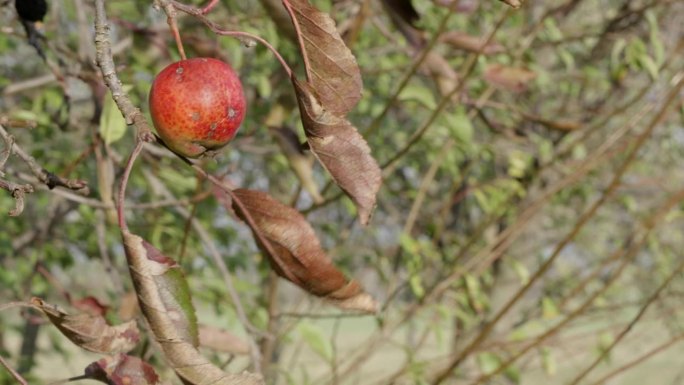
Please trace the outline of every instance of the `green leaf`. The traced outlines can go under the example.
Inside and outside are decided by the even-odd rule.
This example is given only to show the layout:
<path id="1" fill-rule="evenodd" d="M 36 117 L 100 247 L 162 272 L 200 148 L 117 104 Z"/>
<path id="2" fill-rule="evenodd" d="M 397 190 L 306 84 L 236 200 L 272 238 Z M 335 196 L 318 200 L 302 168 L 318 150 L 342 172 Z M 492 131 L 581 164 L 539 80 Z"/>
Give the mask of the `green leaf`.
<path id="1" fill-rule="evenodd" d="M 499 368 L 501 362 L 499 358 L 496 354 L 489 352 L 485 352 L 477 355 L 477 362 L 479 367 L 483 374 L 487 375 L 492 373 Z"/>
<path id="2" fill-rule="evenodd" d="M 544 297 L 542 300 L 542 315 L 544 319 L 552 319 L 558 316 L 559 315 L 559 311 L 554 301 L 549 297 Z"/>
<path id="3" fill-rule="evenodd" d="M 450 115 L 449 123 L 449 127 L 452 135 L 462 143 L 465 144 L 469 144 L 472 142 L 473 134 L 473 128 L 472 123 L 465 112 L 466 111 L 459 110 L 456 114 Z"/>
<path id="4" fill-rule="evenodd" d="M 409 284 L 413 293 L 416 297 L 421 298 L 425 295 L 425 290 L 422 284 L 420 275 L 414 274 L 409 279 Z"/>
<path id="5" fill-rule="evenodd" d="M 659 76 L 659 69 L 656 63 L 651 57 L 646 55 L 643 55 L 638 58 L 639 63 L 649 74 L 653 80 L 657 80 Z"/>
<path id="6" fill-rule="evenodd" d="M 107 145 L 109 145 L 121 139 L 125 134 L 127 126 L 126 122 L 122 114 L 119 110 L 110 93 L 108 92 L 104 98 L 103 105 L 103 109 L 100 118 L 100 134 Z M 128 92 L 132 88 L 129 84 L 123 86 L 124 91 Z"/>
<path id="7" fill-rule="evenodd" d="M 431 110 L 434 110 L 437 106 L 434 96 L 431 90 L 423 85 L 408 84 L 402 91 L 397 98 L 402 101 L 414 101 L 419 103 Z"/>
<path id="8" fill-rule="evenodd" d="M 614 44 L 611 53 L 611 68 L 614 70 L 620 67 L 624 63 L 621 57 L 624 50 L 627 45 L 627 41 L 622 38 L 618 38 Z"/>
<path id="9" fill-rule="evenodd" d="M 520 371 L 517 367 L 513 366 L 508 366 L 503 372 L 503 374 L 508 380 L 514 384 L 519 384 L 521 379 L 521 376 Z"/>
<path id="10" fill-rule="evenodd" d="M 518 276 L 520 280 L 522 285 L 528 284 L 530 275 L 529 271 L 525 265 L 514 259 L 510 261 L 510 263 L 517 276 Z"/>
<path id="11" fill-rule="evenodd" d="M 556 361 L 550 349 L 546 347 L 542 347 L 540 351 L 542 366 L 547 375 L 552 376 L 556 374 L 557 370 L 557 366 Z"/>
<path id="12" fill-rule="evenodd" d="M 332 347 L 329 340 L 326 338 L 321 329 L 307 322 L 302 322 L 299 326 L 298 330 L 302 338 L 311 348 L 315 352 L 326 361 L 330 362 L 332 358 Z"/>

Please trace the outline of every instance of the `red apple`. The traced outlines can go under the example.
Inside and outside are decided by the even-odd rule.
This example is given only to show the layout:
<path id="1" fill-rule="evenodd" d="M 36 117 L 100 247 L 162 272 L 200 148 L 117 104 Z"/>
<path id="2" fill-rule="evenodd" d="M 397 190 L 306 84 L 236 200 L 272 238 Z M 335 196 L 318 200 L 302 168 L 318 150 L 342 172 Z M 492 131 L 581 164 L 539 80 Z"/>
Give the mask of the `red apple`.
<path id="1" fill-rule="evenodd" d="M 227 63 L 211 58 L 194 58 L 170 64 L 159 73 L 152 84 L 149 96 L 149 103 L 152 120 L 159 136 L 171 150 L 183 156 L 195 158 L 226 145 L 234 136 L 245 115 L 246 104 L 241 82 L 234 70 Z"/>

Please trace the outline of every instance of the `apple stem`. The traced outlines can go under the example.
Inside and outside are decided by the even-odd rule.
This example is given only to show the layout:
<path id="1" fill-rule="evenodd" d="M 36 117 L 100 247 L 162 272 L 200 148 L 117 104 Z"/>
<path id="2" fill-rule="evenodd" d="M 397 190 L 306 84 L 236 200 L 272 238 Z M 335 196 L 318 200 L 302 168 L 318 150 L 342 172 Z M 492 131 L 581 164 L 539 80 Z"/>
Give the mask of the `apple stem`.
<path id="1" fill-rule="evenodd" d="M 211 0 L 207 5 L 202 8 L 201 7 L 201 12 L 204 16 L 205 15 L 208 13 L 217 5 L 219 0 Z"/>
<path id="2" fill-rule="evenodd" d="M 303 36 L 301 29 L 294 11 L 289 1 L 287 0 L 281 0 L 291 18 L 296 34 L 298 42 L 304 63 L 305 72 L 307 80 L 310 82 L 312 78 L 311 72 L 311 68 L 307 53 L 305 47 Z"/>
<path id="3" fill-rule="evenodd" d="M 123 231 L 127 231 L 127 225 L 125 219 L 124 207 L 125 205 L 125 194 L 127 186 L 131 171 L 136 159 L 140 153 L 143 147 L 144 141 L 139 139 L 138 139 L 134 148 L 128 160 L 122 177 L 120 186 L 119 190 L 117 210 L 118 222 L 119 228 Z"/>
<path id="4" fill-rule="evenodd" d="M 175 0 L 166 0 L 171 2 L 175 8 L 181 11 L 194 16 L 204 23 L 210 30 L 218 35 L 235 37 L 239 39 L 248 39 L 258 42 L 262 44 L 273 53 L 277 60 L 279 61 L 289 77 L 292 78 L 292 71 L 290 67 L 277 50 L 266 40 L 256 35 L 242 31 L 232 31 L 223 29 L 209 19 L 202 13 L 202 9 L 186 5 Z"/>
<path id="5" fill-rule="evenodd" d="M 187 60 L 187 59 L 182 42 L 176 20 L 177 16 L 175 7 L 172 3 L 167 0 L 158 0 L 167 16 L 167 22 L 173 34 L 181 59 L 182 60 Z M 212 4 L 209 4 L 207 7 L 212 6 L 208 9 L 214 8 Z"/>

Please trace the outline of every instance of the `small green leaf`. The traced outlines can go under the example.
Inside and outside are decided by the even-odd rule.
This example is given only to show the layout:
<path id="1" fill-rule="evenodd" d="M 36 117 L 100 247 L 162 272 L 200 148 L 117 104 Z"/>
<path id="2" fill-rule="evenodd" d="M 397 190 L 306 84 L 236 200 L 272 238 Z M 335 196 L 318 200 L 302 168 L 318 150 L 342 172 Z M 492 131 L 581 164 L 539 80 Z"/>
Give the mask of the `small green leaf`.
<path id="1" fill-rule="evenodd" d="M 501 362 L 498 356 L 493 353 L 489 352 L 485 352 L 478 355 L 477 358 L 478 365 L 483 374 L 487 375 L 492 373 L 499 368 Z"/>
<path id="2" fill-rule="evenodd" d="M 332 358 L 332 348 L 329 340 L 325 337 L 320 328 L 306 322 L 302 322 L 299 326 L 299 332 L 302 338 L 311 348 L 315 352 L 325 360 L 325 361 L 330 362 Z"/>
<path id="3" fill-rule="evenodd" d="M 530 275 L 529 271 L 525 265 L 516 260 L 511 260 L 511 265 L 516 274 L 519 278 L 520 280 L 522 285 L 528 284 Z"/>
<path id="4" fill-rule="evenodd" d="M 432 92 L 429 88 L 420 85 L 408 84 L 402 91 L 397 98 L 402 101 L 414 101 L 419 103 L 431 110 L 434 110 L 437 106 L 434 96 Z"/>
<path id="5" fill-rule="evenodd" d="M 419 275 L 415 274 L 409 278 L 409 284 L 413 293 L 417 298 L 421 298 L 424 296 L 425 292 L 421 281 L 421 277 Z"/>
<path id="6" fill-rule="evenodd" d="M 109 145 L 121 139 L 124 135 L 126 131 L 127 125 L 123 116 L 116 105 L 109 91 L 104 98 L 103 105 L 103 109 L 100 118 L 100 134 L 107 145 Z M 123 88 L 126 92 L 133 88 L 129 85 L 124 85 Z"/>
<path id="7" fill-rule="evenodd" d="M 542 300 L 542 315 L 544 319 L 552 319 L 558 316 L 559 315 L 559 311 L 554 301 L 549 297 L 544 297 Z"/>
<path id="8" fill-rule="evenodd" d="M 521 379 L 521 376 L 520 371 L 517 367 L 513 366 L 508 366 L 503 372 L 503 374 L 508 380 L 514 384 L 519 384 Z"/>
<path id="9" fill-rule="evenodd" d="M 657 80 L 659 75 L 659 71 L 658 66 L 655 62 L 651 57 L 646 55 L 643 55 L 638 58 L 640 64 L 649 74 L 653 80 Z"/>
<path id="10" fill-rule="evenodd" d="M 449 128 L 450 128 L 452 135 L 462 143 L 465 144 L 470 144 L 472 140 L 473 134 L 473 128 L 472 123 L 465 112 L 466 111 L 460 111 L 455 114 L 450 116 Z"/>
<path id="11" fill-rule="evenodd" d="M 557 366 L 556 361 L 550 349 L 546 347 L 542 347 L 540 352 L 541 356 L 542 365 L 547 375 L 552 376 L 556 374 L 557 370 Z"/>

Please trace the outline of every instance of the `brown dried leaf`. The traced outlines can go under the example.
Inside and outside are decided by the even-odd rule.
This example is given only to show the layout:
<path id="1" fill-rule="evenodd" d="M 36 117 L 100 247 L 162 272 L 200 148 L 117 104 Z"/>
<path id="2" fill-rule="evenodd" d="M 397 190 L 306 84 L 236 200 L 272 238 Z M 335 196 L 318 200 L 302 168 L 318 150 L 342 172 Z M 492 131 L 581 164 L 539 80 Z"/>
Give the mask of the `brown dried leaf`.
<path id="1" fill-rule="evenodd" d="M 208 325 L 200 325 L 199 332 L 200 346 L 206 348 L 211 349 L 215 351 L 241 355 L 248 355 L 250 350 L 248 343 L 244 340 L 228 331 L 223 329 Z"/>
<path id="2" fill-rule="evenodd" d="M 457 49 L 466 51 L 476 53 L 482 49 L 482 54 L 489 55 L 503 52 L 504 48 L 503 46 L 492 41 L 485 45 L 486 38 L 471 35 L 458 31 L 451 31 L 443 34 L 440 38 L 441 41 Z"/>
<path id="3" fill-rule="evenodd" d="M 133 356 L 129 356 L 122 353 L 118 355 L 104 358 L 90 364 L 85 370 L 85 377 L 93 380 L 100 381 L 109 385 L 153 385 L 159 383 L 159 377 L 152 366 L 139 358 Z"/>
<path id="4" fill-rule="evenodd" d="M 288 0 L 295 15 L 293 22 L 299 25 L 309 66 L 308 70 L 311 74 L 310 83 L 320 99 L 320 103 L 329 111 L 337 115 L 346 115 L 360 100 L 363 86 L 360 71 L 354 55 L 345 44 L 336 28 L 335 23 L 329 15 L 320 11 L 305 0 Z"/>
<path id="5" fill-rule="evenodd" d="M 140 237 L 125 230 L 122 233 L 127 260 L 141 310 L 147 321 L 168 362 L 185 384 L 240 385 L 262 385 L 263 381 L 260 376 L 247 373 L 239 374 L 230 374 L 224 372 L 200 354 L 197 348 L 198 342 L 197 322 L 191 300 L 189 288 L 182 271 L 174 260 L 163 255 L 160 251 Z"/>
<path id="6" fill-rule="evenodd" d="M 521 92 L 526 90 L 529 82 L 536 78 L 536 73 L 527 69 L 519 67 L 510 67 L 499 64 L 494 64 L 487 67 L 484 74 L 484 79 L 494 86 L 516 92 Z"/>
<path id="7" fill-rule="evenodd" d="M 561 119 L 557 120 L 554 120 L 531 114 L 520 112 L 524 117 L 529 120 L 540 124 L 550 129 L 559 131 L 564 132 L 568 132 L 576 130 L 581 127 L 581 123 L 576 121 L 566 120 Z"/>
<path id="8" fill-rule="evenodd" d="M 56 307 L 45 302 L 41 298 L 33 297 L 30 303 L 43 312 L 54 325 L 71 341 L 80 347 L 92 352 L 107 354 L 114 354 L 129 351 L 134 348 L 140 338 L 138 329 L 134 320 L 115 326 L 110 326 L 102 316 L 83 313 L 75 315 L 70 315 Z"/>
<path id="9" fill-rule="evenodd" d="M 71 300 L 71 305 L 75 308 L 86 313 L 93 315 L 105 316 L 110 307 L 102 303 L 95 297 L 91 296 L 87 296 L 78 300 Z"/>
<path id="10" fill-rule="evenodd" d="M 441 55 L 431 50 L 427 55 L 421 66 L 421 69 L 429 74 L 434 80 L 442 96 L 449 95 L 458 84 L 459 80 L 459 74 L 454 70 L 449 62 Z"/>
<path id="11" fill-rule="evenodd" d="M 270 248 L 276 255 L 269 254 L 266 247 L 258 241 L 262 249 L 266 251 L 273 268 L 278 274 L 294 283 L 310 293 L 334 302 L 338 307 L 369 312 L 376 312 L 376 303 L 361 287 L 355 280 L 348 280 L 340 270 L 336 268 L 321 246 L 315 232 L 304 217 L 296 210 L 279 202 L 263 192 L 238 188 L 233 192 L 238 202 L 234 201 L 232 206 L 238 216 L 248 223 L 245 219 L 248 213 L 257 228 L 251 228 L 257 234 L 256 239 L 264 238 L 269 244 Z"/>
<path id="12" fill-rule="evenodd" d="M 522 3 L 520 0 L 498 0 L 510 6 L 515 9 L 517 9 L 521 7 Z"/>
<path id="13" fill-rule="evenodd" d="M 309 85 L 292 78 L 295 88 L 302 120 L 309 145 L 311 150 L 319 161 L 332 177 L 335 182 L 354 202 L 358 211 L 360 221 L 364 226 L 368 223 L 376 202 L 376 195 L 381 185 L 381 170 L 372 156 L 369 148 L 365 140 L 347 120 L 329 112 L 319 103 Z"/>

